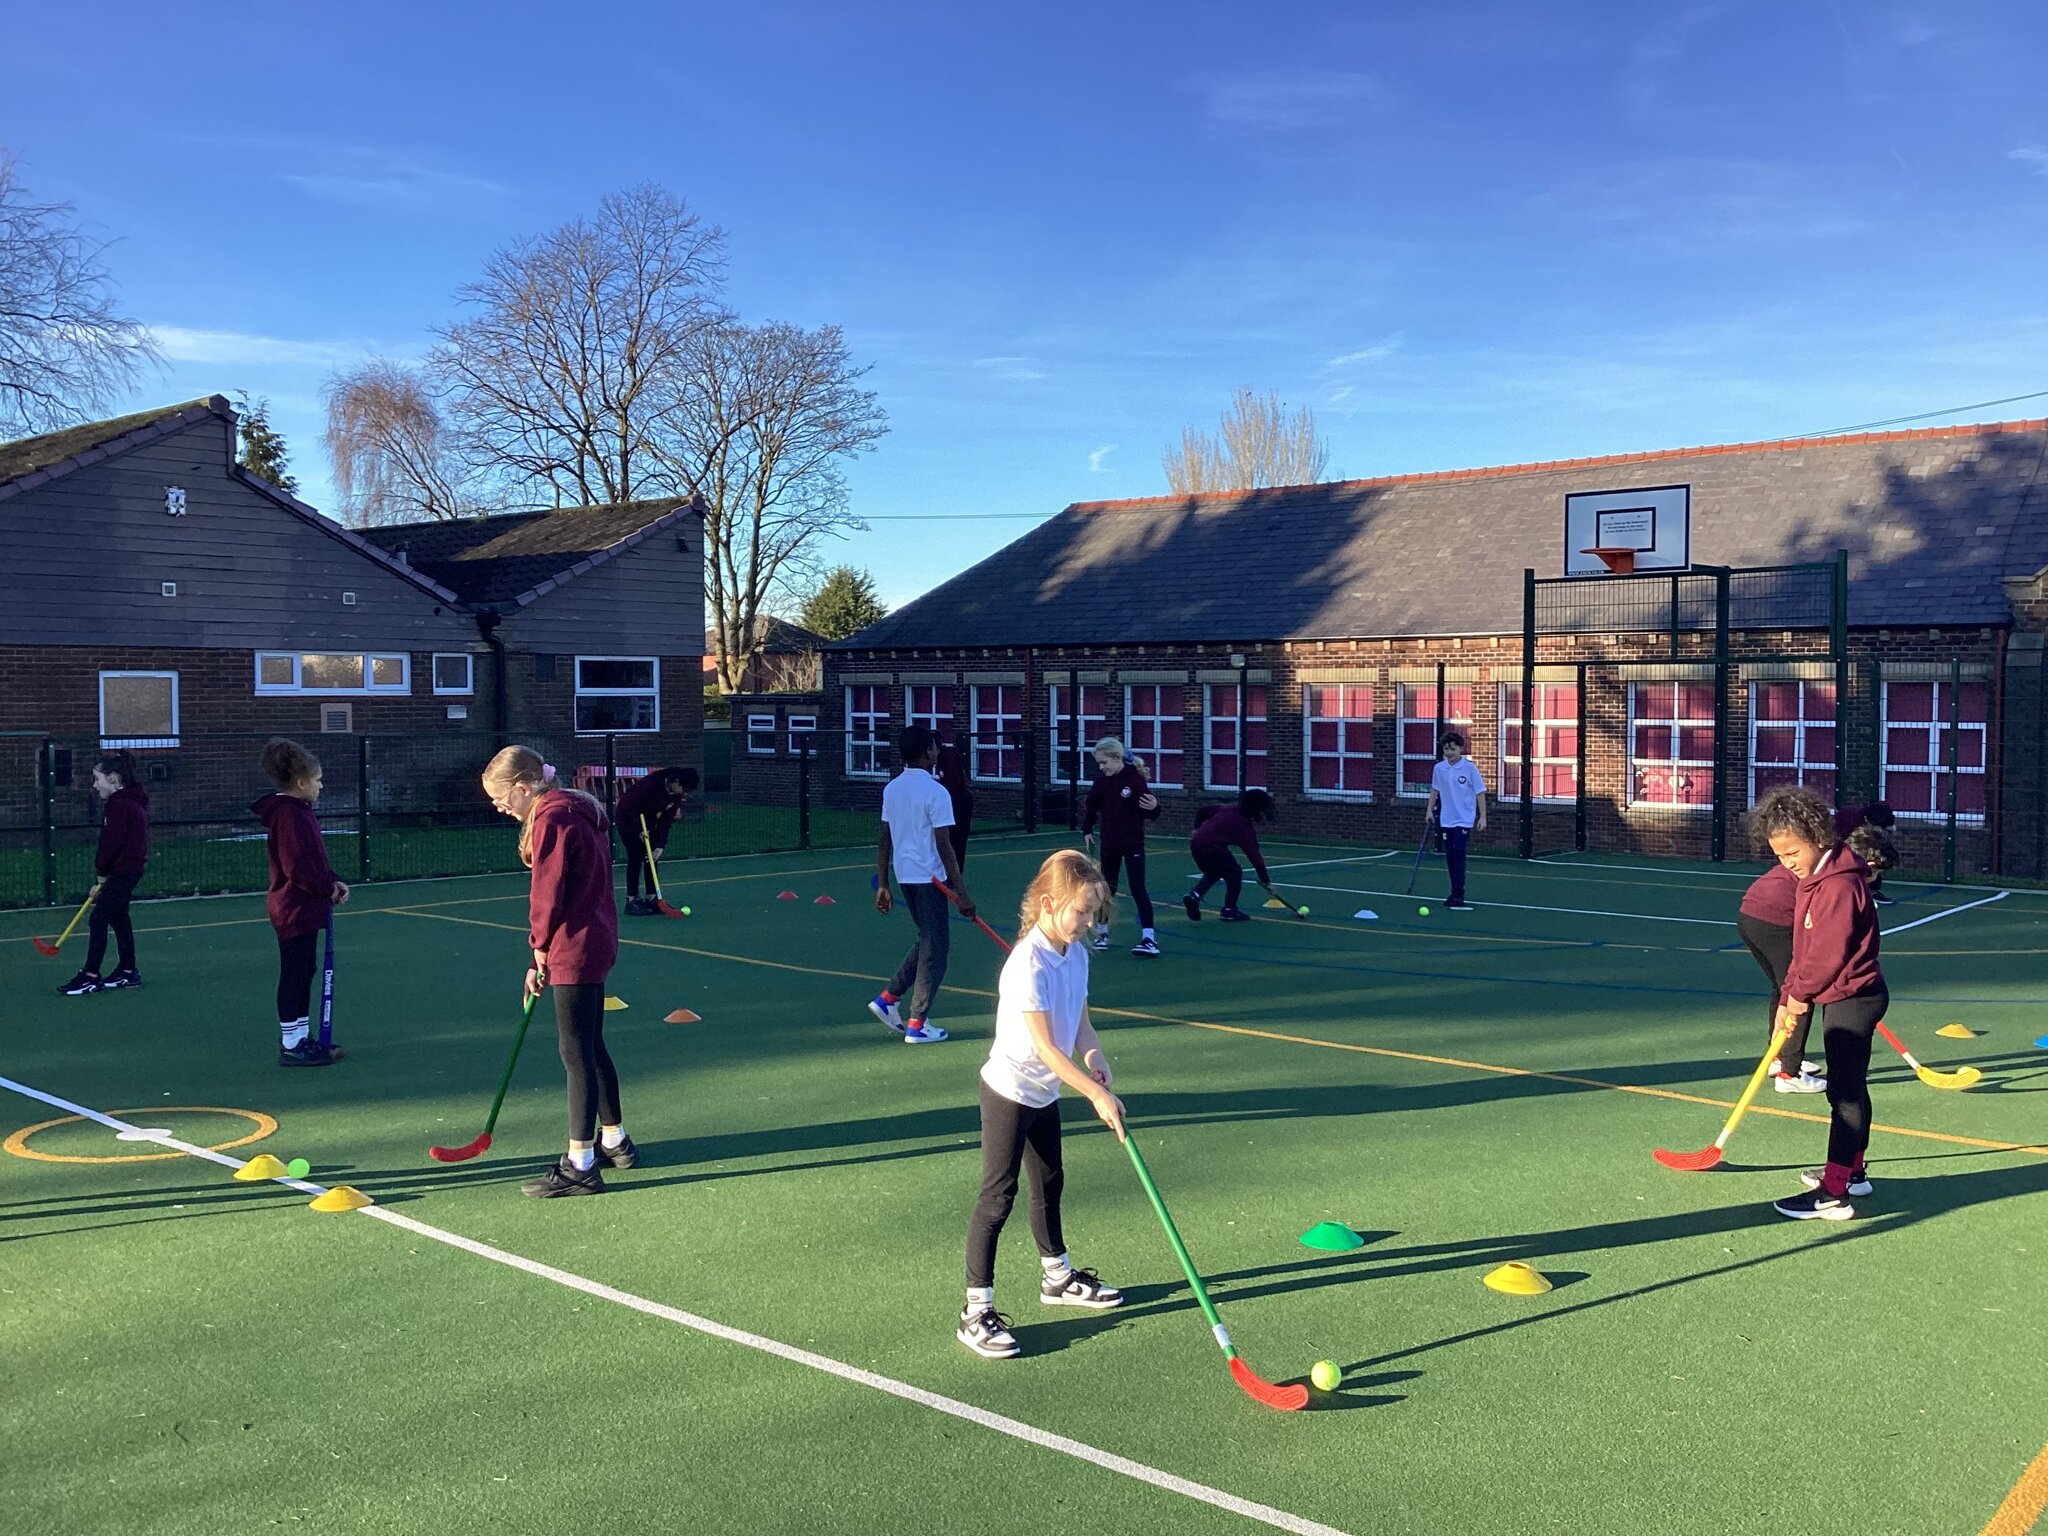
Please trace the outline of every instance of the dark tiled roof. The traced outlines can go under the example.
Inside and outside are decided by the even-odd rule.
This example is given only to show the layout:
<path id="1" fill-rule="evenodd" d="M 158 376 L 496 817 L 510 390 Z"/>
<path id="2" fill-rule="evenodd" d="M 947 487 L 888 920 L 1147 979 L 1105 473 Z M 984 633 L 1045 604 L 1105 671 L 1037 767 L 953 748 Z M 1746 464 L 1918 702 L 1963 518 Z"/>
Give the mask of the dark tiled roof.
<path id="1" fill-rule="evenodd" d="M 687 499 L 665 498 L 590 507 L 376 527 L 362 530 L 363 536 L 457 594 L 467 604 L 497 604 L 529 599 L 540 586 L 565 578 L 614 553 L 691 507 Z"/>
<path id="2" fill-rule="evenodd" d="M 798 654 L 824 650 L 829 644 L 825 637 L 788 621 L 769 615 L 759 615 L 755 623 L 755 633 L 761 640 L 761 654 Z M 716 655 L 717 636 L 715 631 L 707 629 L 705 637 L 706 656 Z"/>
<path id="3" fill-rule="evenodd" d="M 37 473 L 47 473 L 66 465 L 69 461 L 99 449 L 109 449 L 123 438 L 157 429 L 176 430 L 206 414 L 230 414 L 225 398 L 214 396 L 91 423 L 0 444 L 0 485 Z"/>
<path id="4" fill-rule="evenodd" d="M 1747 566 L 1828 560 L 1838 548 L 1849 550 L 1852 624 L 1911 626 L 2005 624 L 2011 613 L 1999 580 L 2048 567 L 2048 420 L 1744 444 L 1200 496 L 1077 504 L 833 650 L 1504 634 L 1520 631 L 1522 569 L 1562 573 L 1565 494 L 1689 482 L 1694 561 Z"/>

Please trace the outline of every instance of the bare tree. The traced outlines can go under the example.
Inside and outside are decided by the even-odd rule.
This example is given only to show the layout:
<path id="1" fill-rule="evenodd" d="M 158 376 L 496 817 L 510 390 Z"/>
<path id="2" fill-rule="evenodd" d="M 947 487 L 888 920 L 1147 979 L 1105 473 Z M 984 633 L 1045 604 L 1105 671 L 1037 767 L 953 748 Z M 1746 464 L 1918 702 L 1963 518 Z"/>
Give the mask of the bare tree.
<path id="1" fill-rule="evenodd" d="M 832 325 L 812 330 L 775 322 L 751 327 L 732 322 L 700 332 L 693 350 L 693 388 L 661 418 L 662 456 L 679 482 L 691 485 L 705 498 L 709 599 L 720 689 L 731 693 L 761 644 L 758 619 L 776 588 L 788 591 L 813 572 L 815 546 L 830 533 L 863 526 L 851 513 L 841 464 L 872 445 L 888 430 L 874 394 L 858 386 L 868 369 L 854 365 L 840 330 Z"/>
<path id="2" fill-rule="evenodd" d="M 16 157 L 0 151 L 0 439 L 55 430 L 104 411 L 141 375 L 143 364 L 161 361 L 144 325 L 117 312 L 113 283 L 101 260 L 106 247 L 78 229 L 70 204 L 36 202 L 18 180 Z"/>
<path id="3" fill-rule="evenodd" d="M 329 378 L 324 389 L 327 418 L 325 440 L 331 459 L 342 521 L 357 527 L 424 520 L 457 518 L 470 509 L 463 468 L 452 459 L 449 440 L 429 382 L 421 372 L 392 361 L 376 359 Z"/>
<path id="4" fill-rule="evenodd" d="M 618 502 L 679 490 L 651 449 L 652 422 L 678 399 L 697 336 L 727 318 L 717 299 L 723 272 L 723 231 L 700 220 L 681 199 L 650 183 L 605 197 L 594 220 L 577 220 L 493 254 L 482 277 L 458 291 L 474 313 L 442 331 L 430 366 L 443 386 L 466 457 L 502 477 L 513 494 L 572 506 Z"/>
<path id="5" fill-rule="evenodd" d="M 1318 436 L 1311 411 L 1306 406 L 1291 415 L 1274 391 L 1261 397 L 1247 387 L 1239 390 L 1221 420 L 1218 439 L 1191 428 L 1184 431 L 1179 445 L 1169 445 L 1161 458 L 1171 494 L 1188 495 L 1217 490 L 1242 490 L 1265 486 L 1308 484 L 1321 479 L 1328 466 L 1328 449 Z"/>

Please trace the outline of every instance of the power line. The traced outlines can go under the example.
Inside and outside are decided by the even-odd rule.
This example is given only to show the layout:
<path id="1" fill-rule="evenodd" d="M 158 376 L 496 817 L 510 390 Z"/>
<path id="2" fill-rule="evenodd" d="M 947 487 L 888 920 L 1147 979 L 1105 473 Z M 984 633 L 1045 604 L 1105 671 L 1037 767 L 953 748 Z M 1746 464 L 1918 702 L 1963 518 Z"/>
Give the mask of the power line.
<path id="1" fill-rule="evenodd" d="M 1906 424 L 2023 401 L 2048 397 L 2048 390 L 2044 390 L 1935 411 L 1842 427 L 1793 435 L 1792 440 L 1829 436 Z"/>

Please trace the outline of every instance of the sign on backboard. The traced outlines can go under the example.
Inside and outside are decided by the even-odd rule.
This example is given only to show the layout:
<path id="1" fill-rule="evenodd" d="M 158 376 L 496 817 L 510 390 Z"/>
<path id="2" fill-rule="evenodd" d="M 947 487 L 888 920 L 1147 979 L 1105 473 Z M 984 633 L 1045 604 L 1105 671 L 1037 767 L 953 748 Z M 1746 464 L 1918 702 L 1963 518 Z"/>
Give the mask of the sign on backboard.
<path id="1" fill-rule="evenodd" d="M 1569 494 L 1565 499 L 1565 575 L 1607 575 L 1618 568 L 1635 572 L 1684 570 L 1690 568 L 1690 485 L 1679 485 Z"/>

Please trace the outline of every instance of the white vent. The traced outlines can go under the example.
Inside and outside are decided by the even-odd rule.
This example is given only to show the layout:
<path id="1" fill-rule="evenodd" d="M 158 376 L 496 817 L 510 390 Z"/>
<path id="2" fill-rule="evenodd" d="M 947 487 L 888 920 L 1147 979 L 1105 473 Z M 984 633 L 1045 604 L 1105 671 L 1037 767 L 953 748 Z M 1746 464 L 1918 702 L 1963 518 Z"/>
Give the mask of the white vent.
<path id="1" fill-rule="evenodd" d="M 166 598 L 175 598 L 178 594 L 178 587 L 176 582 L 165 581 L 161 585 L 161 595 Z"/>
<path id="2" fill-rule="evenodd" d="M 459 704 L 451 704 L 446 707 L 446 718 L 455 721 L 466 720 L 468 713 L 467 706 Z"/>
<path id="3" fill-rule="evenodd" d="M 321 729 L 323 733 L 352 733 L 352 703 L 326 703 L 321 706 Z"/>
<path id="4" fill-rule="evenodd" d="M 355 606 L 357 602 L 357 594 L 351 591 L 342 593 L 342 602 L 344 606 Z"/>

